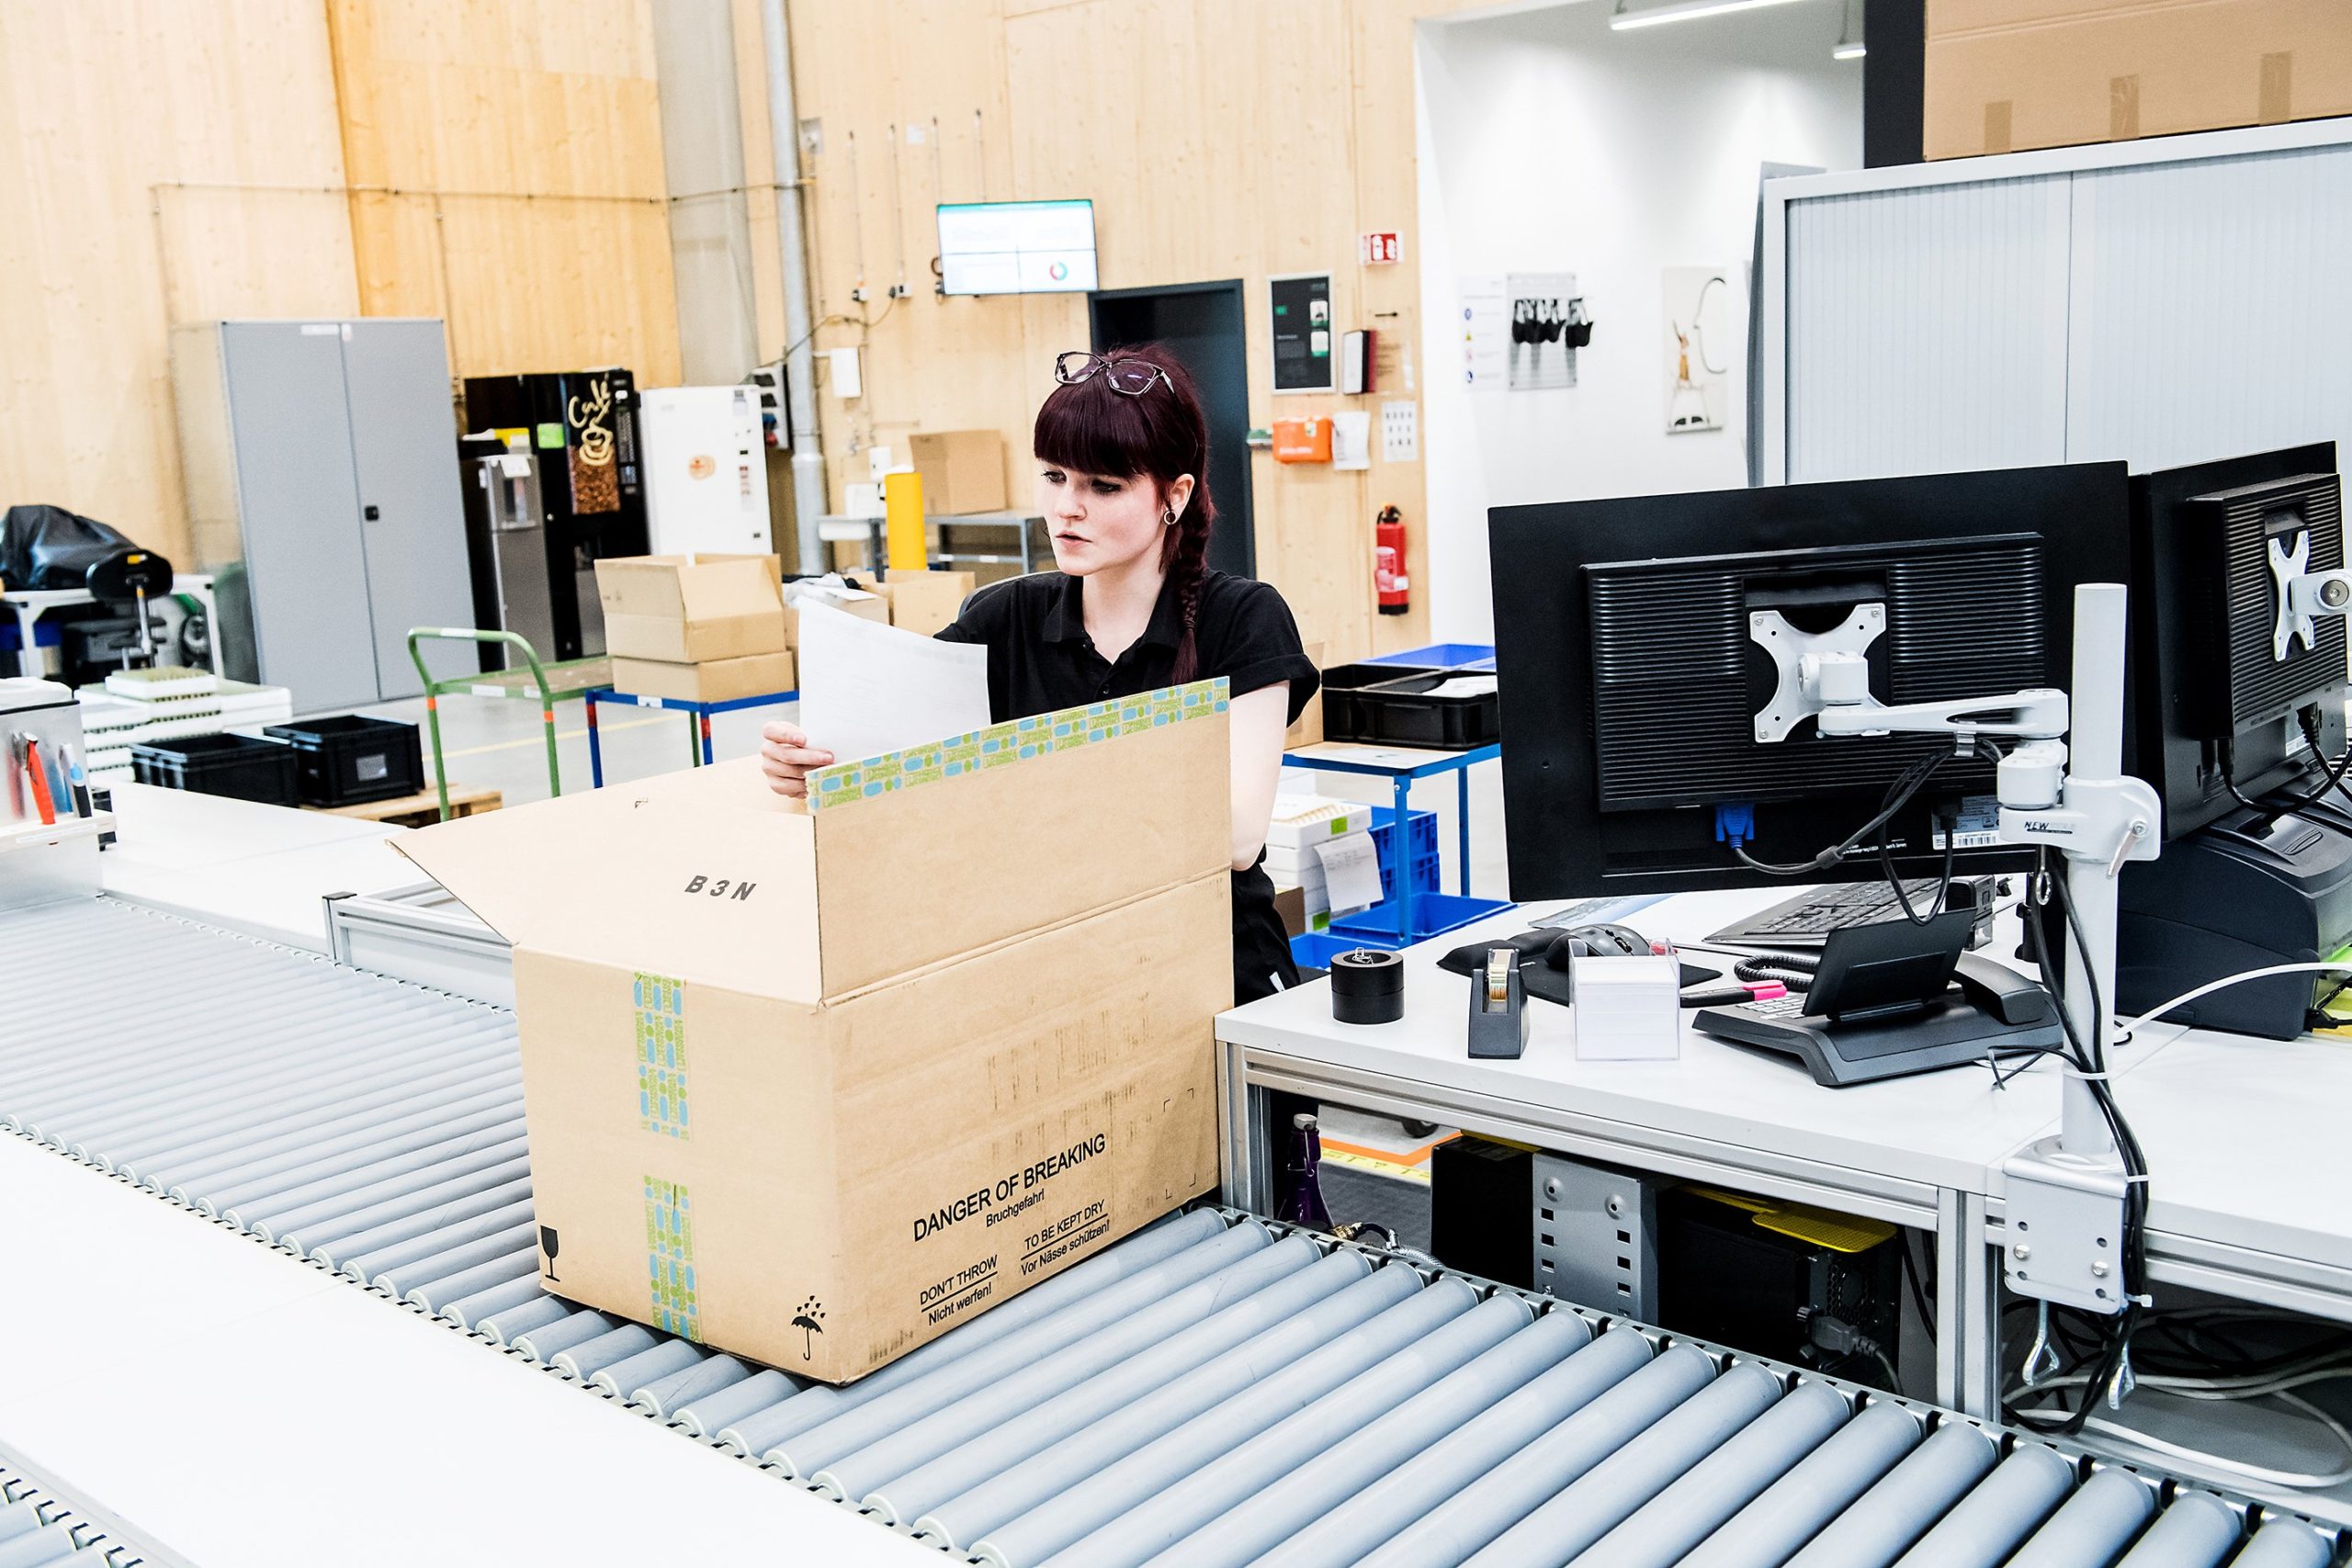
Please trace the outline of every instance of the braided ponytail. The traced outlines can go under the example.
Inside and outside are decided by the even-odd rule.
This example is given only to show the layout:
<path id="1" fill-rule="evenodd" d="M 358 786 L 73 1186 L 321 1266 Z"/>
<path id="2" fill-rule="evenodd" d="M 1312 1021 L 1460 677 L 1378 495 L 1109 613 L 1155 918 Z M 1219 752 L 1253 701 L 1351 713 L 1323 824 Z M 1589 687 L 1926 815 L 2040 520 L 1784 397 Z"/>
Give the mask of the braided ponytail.
<path id="1" fill-rule="evenodd" d="M 1170 682 L 1182 685 L 1197 678 L 1196 622 L 1207 570 L 1206 559 L 1212 518 L 1199 514 L 1205 511 L 1205 495 L 1197 487 L 1193 502 L 1172 528 L 1163 552 L 1163 567 L 1175 584 L 1183 628 L 1175 657 Z"/>
<path id="2" fill-rule="evenodd" d="M 1181 516 L 1165 528 L 1159 565 L 1174 587 L 1183 626 L 1171 675 L 1176 684 L 1190 682 L 1199 674 L 1196 624 L 1207 571 L 1207 548 L 1216 513 L 1207 485 L 1209 446 L 1206 421 L 1192 379 L 1179 358 L 1159 344 L 1110 350 L 1110 362 L 1141 361 L 1160 370 L 1166 379 L 1136 396 L 1114 391 L 1107 375 L 1057 386 L 1040 407 L 1034 431 L 1034 451 L 1039 459 L 1087 473 L 1150 478 L 1166 508 L 1170 488 L 1188 474 L 1193 484 Z"/>

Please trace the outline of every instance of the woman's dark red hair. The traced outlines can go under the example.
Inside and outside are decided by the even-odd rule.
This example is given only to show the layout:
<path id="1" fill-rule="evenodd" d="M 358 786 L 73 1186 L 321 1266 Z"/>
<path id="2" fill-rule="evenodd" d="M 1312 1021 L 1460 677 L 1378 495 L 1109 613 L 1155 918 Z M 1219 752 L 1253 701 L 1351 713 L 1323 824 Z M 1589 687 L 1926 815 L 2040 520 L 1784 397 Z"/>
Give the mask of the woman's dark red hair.
<path id="1" fill-rule="evenodd" d="M 1192 379 L 1180 360 L 1158 344 L 1112 350 L 1106 356 L 1114 365 L 1139 362 L 1159 367 L 1167 378 L 1136 397 L 1114 391 L 1102 373 L 1076 383 L 1057 385 L 1041 406 L 1035 423 L 1033 448 L 1038 461 L 1083 473 L 1153 480 L 1164 508 L 1170 486 L 1182 476 L 1192 475 L 1194 486 L 1176 525 L 1166 530 L 1161 562 L 1177 592 L 1183 626 L 1172 677 L 1179 684 L 1196 678 L 1198 663 L 1194 632 L 1215 510 L 1207 482 L 1208 440 L 1206 423 Z"/>

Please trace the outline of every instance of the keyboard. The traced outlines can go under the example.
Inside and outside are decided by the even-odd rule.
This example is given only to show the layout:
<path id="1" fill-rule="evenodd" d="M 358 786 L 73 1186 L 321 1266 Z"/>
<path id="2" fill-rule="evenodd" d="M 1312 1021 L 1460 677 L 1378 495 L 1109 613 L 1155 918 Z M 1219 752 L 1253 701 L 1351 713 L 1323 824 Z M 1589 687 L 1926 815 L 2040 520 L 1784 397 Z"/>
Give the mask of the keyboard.
<path id="1" fill-rule="evenodd" d="M 1786 901 L 1713 934 L 1710 941 L 1730 944 L 1794 948 L 1818 947 L 1828 931 L 1905 918 L 1892 888 L 1882 880 L 1826 885 Z M 1954 878 L 1947 902 L 1951 908 L 1973 908 L 1979 911 L 1976 933 L 1970 946 L 1981 946 L 1990 936 L 1990 910 L 1995 897 L 1994 877 Z M 1906 880 L 1904 885 L 1913 908 L 1924 914 L 1935 899 L 1938 882 L 1935 878 Z"/>

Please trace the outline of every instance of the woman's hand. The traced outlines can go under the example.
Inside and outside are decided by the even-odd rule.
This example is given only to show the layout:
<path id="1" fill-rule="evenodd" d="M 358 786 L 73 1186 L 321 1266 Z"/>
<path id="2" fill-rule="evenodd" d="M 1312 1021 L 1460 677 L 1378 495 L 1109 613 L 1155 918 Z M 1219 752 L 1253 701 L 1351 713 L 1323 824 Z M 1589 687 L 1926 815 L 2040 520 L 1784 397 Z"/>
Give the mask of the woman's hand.
<path id="1" fill-rule="evenodd" d="M 830 765 L 836 760 L 830 751 L 810 747 L 806 734 L 793 726 L 778 722 L 763 725 L 759 753 L 763 770 L 774 792 L 788 796 L 804 799 L 808 794 L 806 776 L 809 771 Z"/>

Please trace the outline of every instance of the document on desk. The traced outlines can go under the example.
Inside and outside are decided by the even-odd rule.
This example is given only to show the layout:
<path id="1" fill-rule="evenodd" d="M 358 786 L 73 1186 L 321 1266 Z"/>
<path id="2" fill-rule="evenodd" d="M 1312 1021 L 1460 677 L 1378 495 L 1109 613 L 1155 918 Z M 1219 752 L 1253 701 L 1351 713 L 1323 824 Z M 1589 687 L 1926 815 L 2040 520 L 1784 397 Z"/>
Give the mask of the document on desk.
<path id="1" fill-rule="evenodd" d="M 842 763 L 978 730 L 991 721 L 987 683 L 987 649 L 981 645 L 946 643 L 893 627 L 820 604 L 808 604 L 800 614 L 798 663 L 800 727 L 814 746 L 829 750 Z"/>

